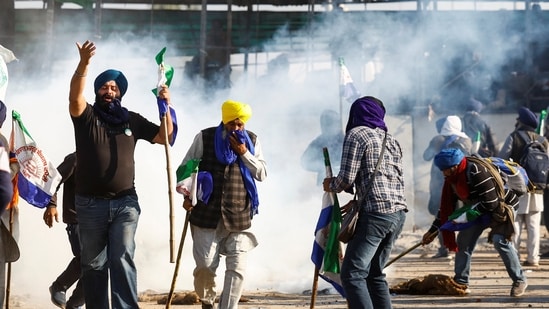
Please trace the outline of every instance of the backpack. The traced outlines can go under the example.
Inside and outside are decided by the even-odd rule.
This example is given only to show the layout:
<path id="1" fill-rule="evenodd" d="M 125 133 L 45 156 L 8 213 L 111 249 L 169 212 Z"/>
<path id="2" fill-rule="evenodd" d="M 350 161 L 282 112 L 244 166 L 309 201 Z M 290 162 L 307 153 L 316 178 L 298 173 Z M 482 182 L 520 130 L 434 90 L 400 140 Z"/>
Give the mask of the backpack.
<path id="1" fill-rule="evenodd" d="M 497 157 L 489 157 L 484 159 L 493 165 L 498 171 L 504 182 L 504 187 L 512 191 L 519 196 L 534 190 L 534 186 L 531 182 L 526 171 L 522 166 L 517 163 L 513 161 L 507 160 Z"/>
<path id="2" fill-rule="evenodd" d="M 530 138 L 525 131 L 520 130 L 517 131 L 525 143 L 521 156 L 518 162 L 527 172 L 528 177 L 535 187 L 535 190 L 544 190 L 547 186 L 549 167 L 549 156 L 543 144 L 545 138 L 541 136 L 534 140 L 530 139 Z"/>
<path id="3" fill-rule="evenodd" d="M 529 192 L 533 191 L 534 187 L 529 178 L 525 169 L 517 163 L 512 161 L 503 159 L 498 157 L 492 157 L 484 158 L 477 155 L 474 155 L 467 158 L 476 163 L 485 166 L 495 179 L 497 183 L 501 184 L 503 189 L 508 189 L 513 191 L 518 197 Z"/>
<path id="4" fill-rule="evenodd" d="M 458 135 L 450 135 L 445 138 L 445 141 L 441 147 L 441 151 L 442 149 L 451 148 L 456 148 L 462 151 L 465 155 L 469 155 L 470 153 L 469 148 L 464 145 L 460 142 L 459 137 Z"/>

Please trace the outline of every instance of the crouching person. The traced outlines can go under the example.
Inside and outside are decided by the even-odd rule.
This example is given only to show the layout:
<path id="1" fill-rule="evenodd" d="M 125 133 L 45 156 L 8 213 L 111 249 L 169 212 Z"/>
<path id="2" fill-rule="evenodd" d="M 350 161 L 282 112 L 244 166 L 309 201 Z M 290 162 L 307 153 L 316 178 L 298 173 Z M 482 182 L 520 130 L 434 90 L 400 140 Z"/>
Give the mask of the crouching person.
<path id="1" fill-rule="evenodd" d="M 504 188 L 502 180 L 498 173 L 490 170 L 490 166 L 479 159 L 474 157 L 467 157 L 458 149 L 451 148 L 443 150 L 435 156 L 434 163 L 444 174 L 444 182 L 440 207 L 437 216 L 428 232 L 423 235 L 422 244 L 428 244 L 433 241 L 436 236 L 436 230 L 442 227 L 439 232 L 443 233 L 444 244 L 449 250 L 456 251 L 454 271 L 454 281 L 460 284 L 469 286 L 470 270 L 472 255 L 478 240 L 485 229 L 490 227 L 489 240 L 498 252 L 512 281 L 510 296 L 515 297 L 523 295 L 527 287 L 527 279 L 521 267 L 517 250 L 513 246 L 512 237 L 514 233 L 513 223 L 515 210 L 518 205 L 518 197 L 514 192 Z M 456 239 L 453 231 L 444 229 L 448 224 L 460 227 L 454 229 L 459 231 Z M 457 209 L 458 201 L 462 202 L 465 208 Z"/>

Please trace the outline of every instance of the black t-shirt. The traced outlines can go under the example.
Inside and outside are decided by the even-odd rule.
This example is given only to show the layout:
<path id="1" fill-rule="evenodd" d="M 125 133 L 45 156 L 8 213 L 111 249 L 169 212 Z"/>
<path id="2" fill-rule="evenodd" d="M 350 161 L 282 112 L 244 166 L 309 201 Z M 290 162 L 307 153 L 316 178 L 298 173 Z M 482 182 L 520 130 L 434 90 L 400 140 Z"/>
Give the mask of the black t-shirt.
<path id="1" fill-rule="evenodd" d="M 78 117 L 71 117 L 74 125 L 77 157 L 77 165 L 75 174 L 76 194 L 110 198 L 127 194 L 135 191 L 134 186 L 135 167 L 134 160 L 134 150 L 138 139 L 143 139 L 151 142 L 158 132 L 159 126 L 149 121 L 139 114 L 130 111 L 128 123 L 118 126 L 109 125 L 101 121 L 95 113 L 94 113 L 92 105 L 88 104 L 83 114 Z"/>

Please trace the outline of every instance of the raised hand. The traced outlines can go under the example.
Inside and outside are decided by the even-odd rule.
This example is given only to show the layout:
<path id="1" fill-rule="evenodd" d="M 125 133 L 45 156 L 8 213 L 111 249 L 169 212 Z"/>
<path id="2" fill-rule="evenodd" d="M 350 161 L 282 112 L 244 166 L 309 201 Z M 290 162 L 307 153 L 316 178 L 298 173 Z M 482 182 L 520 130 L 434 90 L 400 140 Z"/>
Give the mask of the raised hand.
<path id="1" fill-rule="evenodd" d="M 78 48 L 80 57 L 80 60 L 85 63 L 88 64 L 90 59 L 95 55 L 96 49 L 96 45 L 92 42 L 88 40 L 87 40 L 82 44 L 81 44 L 77 42 L 76 44 Z"/>

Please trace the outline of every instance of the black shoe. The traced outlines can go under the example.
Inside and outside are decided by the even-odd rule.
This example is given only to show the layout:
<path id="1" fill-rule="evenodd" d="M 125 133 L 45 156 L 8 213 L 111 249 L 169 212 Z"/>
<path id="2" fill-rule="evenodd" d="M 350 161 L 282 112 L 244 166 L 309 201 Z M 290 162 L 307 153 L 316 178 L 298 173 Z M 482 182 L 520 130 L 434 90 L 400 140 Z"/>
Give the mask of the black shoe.
<path id="1" fill-rule="evenodd" d="M 72 297 L 67 301 L 65 309 L 81 309 L 85 302 L 84 300 L 75 300 L 74 297 Z"/>
<path id="2" fill-rule="evenodd" d="M 549 252 L 547 252 L 542 254 L 541 253 L 540 258 L 545 259 L 549 259 Z"/>
<path id="3" fill-rule="evenodd" d="M 64 309 L 66 305 L 66 297 L 65 290 L 64 290 L 57 285 L 55 281 L 49 288 L 52 303 L 56 306 Z"/>
<path id="4" fill-rule="evenodd" d="M 438 252 L 438 253 L 432 256 L 431 258 L 434 259 L 440 259 L 438 258 L 447 259 L 452 259 L 452 257 L 447 253 L 442 253 Z"/>
<path id="5" fill-rule="evenodd" d="M 204 304 L 204 302 L 202 305 L 202 309 L 214 309 L 214 305 L 210 304 Z"/>

